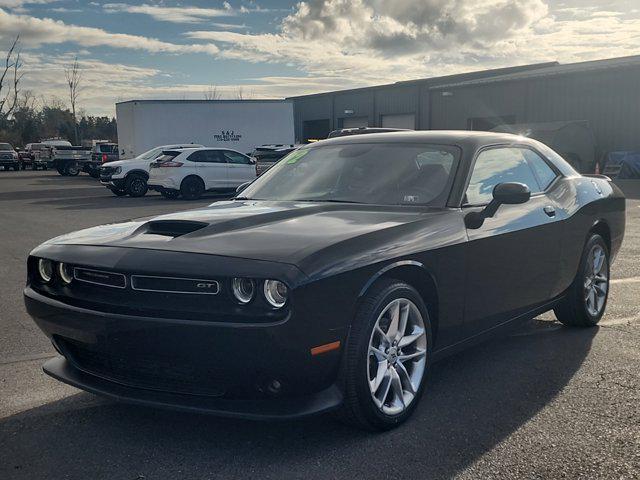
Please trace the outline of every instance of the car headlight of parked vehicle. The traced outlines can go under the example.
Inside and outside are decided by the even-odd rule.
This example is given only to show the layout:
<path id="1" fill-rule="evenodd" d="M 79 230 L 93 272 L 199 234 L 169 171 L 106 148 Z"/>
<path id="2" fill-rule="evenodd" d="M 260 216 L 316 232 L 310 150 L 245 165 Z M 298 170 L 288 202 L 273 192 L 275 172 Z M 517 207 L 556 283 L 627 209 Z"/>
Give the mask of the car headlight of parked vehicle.
<path id="1" fill-rule="evenodd" d="M 114 169 L 113 174 L 120 174 L 122 171 L 122 167 L 119 166 Z"/>
<path id="2" fill-rule="evenodd" d="M 72 282 L 73 278 L 73 268 L 69 265 L 64 263 L 60 263 L 58 266 L 58 272 L 60 277 L 65 284 L 69 284 Z"/>
<path id="3" fill-rule="evenodd" d="M 283 282 L 276 280 L 266 280 L 264 283 L 264 294 L 265 298 L 270 305 L 276 308 L 281 308 L 286 304 L 288 296 L 288 288 Z"/>
<path id="4" fill-rule="evenodd" d="M 253 279 L 245 278 L 234 278 L 232 282 L 232 287 L 233 293 L 236 299 L 242 304 L 248 304 L 254 298 L 255 292 L 255 282 Z"/>
<path id="5" fill-rule="evenodd" d="M 38 259 L 38 272 L 41 280 L 47 283 L 51 281 L 53 274 L 53 264 L 51 260 L 45 259 Z"/>

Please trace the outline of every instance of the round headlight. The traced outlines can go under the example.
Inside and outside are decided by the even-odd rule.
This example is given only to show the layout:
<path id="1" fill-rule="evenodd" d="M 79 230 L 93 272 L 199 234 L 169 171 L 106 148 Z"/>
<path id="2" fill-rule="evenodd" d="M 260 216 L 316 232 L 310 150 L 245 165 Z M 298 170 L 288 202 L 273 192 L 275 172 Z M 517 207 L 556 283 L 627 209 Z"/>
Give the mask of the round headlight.
<path id="1" fill-rule="evenodd" d="M 243 304 L 247 304 L 253 299 L 255 292 L 255 284 L 254 280 L 246 278 L 234 278 L 232 284 L 232 288 L 234 295 L 239 302 Z"/>
<path id="2" fill-rule="evenodd" d="M 72 282 L 73 278 L 73 268 L 70 266 L 64 263 L 60 263 L 58 266 L 58 272 L 60 277 L 64 283 L 69 284 Z"/>
<path id="3" fill-rule="evenodd" d="M 50 260 L 46 259 L 38 259 L 38 272 L 40 276 L 41 280 L 47 283 L 52 280 L 53 272 L 53 264 Z"/>
<path id="4" fill-rule="evenodd" d="M 288 288 L 283 282 L 276 280 L 266 280 L 264 283 L 264 295 L 266 299 L 269 304 L 276 308 L 280 308 L 285 305 L 288 297 Z"/>

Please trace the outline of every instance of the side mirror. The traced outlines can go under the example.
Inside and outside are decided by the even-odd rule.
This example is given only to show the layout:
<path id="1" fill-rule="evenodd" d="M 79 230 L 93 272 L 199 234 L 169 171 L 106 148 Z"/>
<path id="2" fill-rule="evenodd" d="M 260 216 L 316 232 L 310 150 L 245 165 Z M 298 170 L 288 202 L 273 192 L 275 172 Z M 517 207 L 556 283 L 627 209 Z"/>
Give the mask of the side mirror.
<path id="1" fill-rule="evenodd" d="M 236 189 L 236 194 L 238 194 L 240 193 L 248 187 L 252 182 L 247 182 L 240 184 Z"/>
<path id="2" fill-rule="evenodd" d="M 465 216 L 465 224 L 467 228 L 474 229 L 480 228 L 483 224 L 485 219 L 493 217 L 501 204 L 519 204 L 526 203 L 531 198 L 531 192 L 528 186 L 522 183 L 512 182 L 501 183 L 495 186 L 493 192 L 493 199 L 483 210 L 471 212 Z"/>
<path id="3" fill-rule="evenodd" d="M 529 187 L 523 183 L 510 182 L 506 183 L 501 183 L 495 186 L 493 192 L 493 201 L 490 203 L 497 202 L 498 206 L 502 204 L 521 204 L 529 201 L 531 194 Z"/>

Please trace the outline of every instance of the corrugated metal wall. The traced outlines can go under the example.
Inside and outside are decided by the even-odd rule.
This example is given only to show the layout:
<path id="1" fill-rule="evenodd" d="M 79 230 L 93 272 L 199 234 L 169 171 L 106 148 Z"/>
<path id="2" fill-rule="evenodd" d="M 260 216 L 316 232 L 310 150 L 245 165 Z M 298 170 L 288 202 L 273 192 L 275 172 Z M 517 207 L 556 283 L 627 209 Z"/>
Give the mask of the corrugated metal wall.
<path id="1" fill-rule="evenodd" d="M 468 129 L 471 119 L 504 118 L 517 123 L 587 120 L 594 131 L 600 153 L 615 150 L 640 150 L 640 67 L 600 70 L 552 76 L 478 84 L 431 90 L 429 82 L 373 88 L 354 91 L 328 93 L 323 95 L 295 98 L 297 138 L 301 140 L 304 120 L 330 119 L 331 130 L 342 126 L 341 119 L 349 116 L 369 118 L 369 126 L 381 126 L 381 116 L 389 114 L 416 114 L 416 129 Z"/>
<path id="2" fill-rule="evenodd" d="M 503 117 L 514 116 L 517 123 L 587 120 L 594 132 L 599 153 L 615 150 L 640 150 L 640 67 L 596 72 L 586 72 L 505 82 L 499 82 L 432 90 L 431 107 L 432 129 L 466 129 L 472 117 Z"/>

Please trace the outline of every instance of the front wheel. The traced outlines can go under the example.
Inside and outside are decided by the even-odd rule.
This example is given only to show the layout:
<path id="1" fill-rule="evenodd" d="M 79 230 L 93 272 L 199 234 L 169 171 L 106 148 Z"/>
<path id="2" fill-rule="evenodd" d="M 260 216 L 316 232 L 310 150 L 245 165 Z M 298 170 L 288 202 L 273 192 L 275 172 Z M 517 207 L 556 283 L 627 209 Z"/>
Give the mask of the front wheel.
<path id="1" fill-rule="evenodd" d="M 413 287 L 401 281 L 386 279 L 375 284 L 363 300 L 354 320 L 349 336 L 341 374 L 345 399 L 339 415 L 344 420 L 359 427 L 370 430 L 388 430 L 401 424 L 412 414 L 423 392 L 430 366 L 432 342 L 428 311 L 421 297 Z"/>
<path id="2" fill-rule="evenodd" d="M 140 197 L 144 196 L 147 192 L 148 188 L 147 181 L 143 176 L 136 174 L 130 174 L 127 178 L 125 184 L 125 190 L 129 196 L 134 197 Z"/>
<path id="3" fill-rule="evenodd" d="M 558 306 L 553 309 L 558 320 L 565 325 L 575 327 L 593 327 L 598 323 L 604 314 L 608 298 L 610 269 L 609 252 L 606 244 L 600 235 L 592 234 L 587 241 L 584 248 L 577 274 L 565 297 Z"/>

